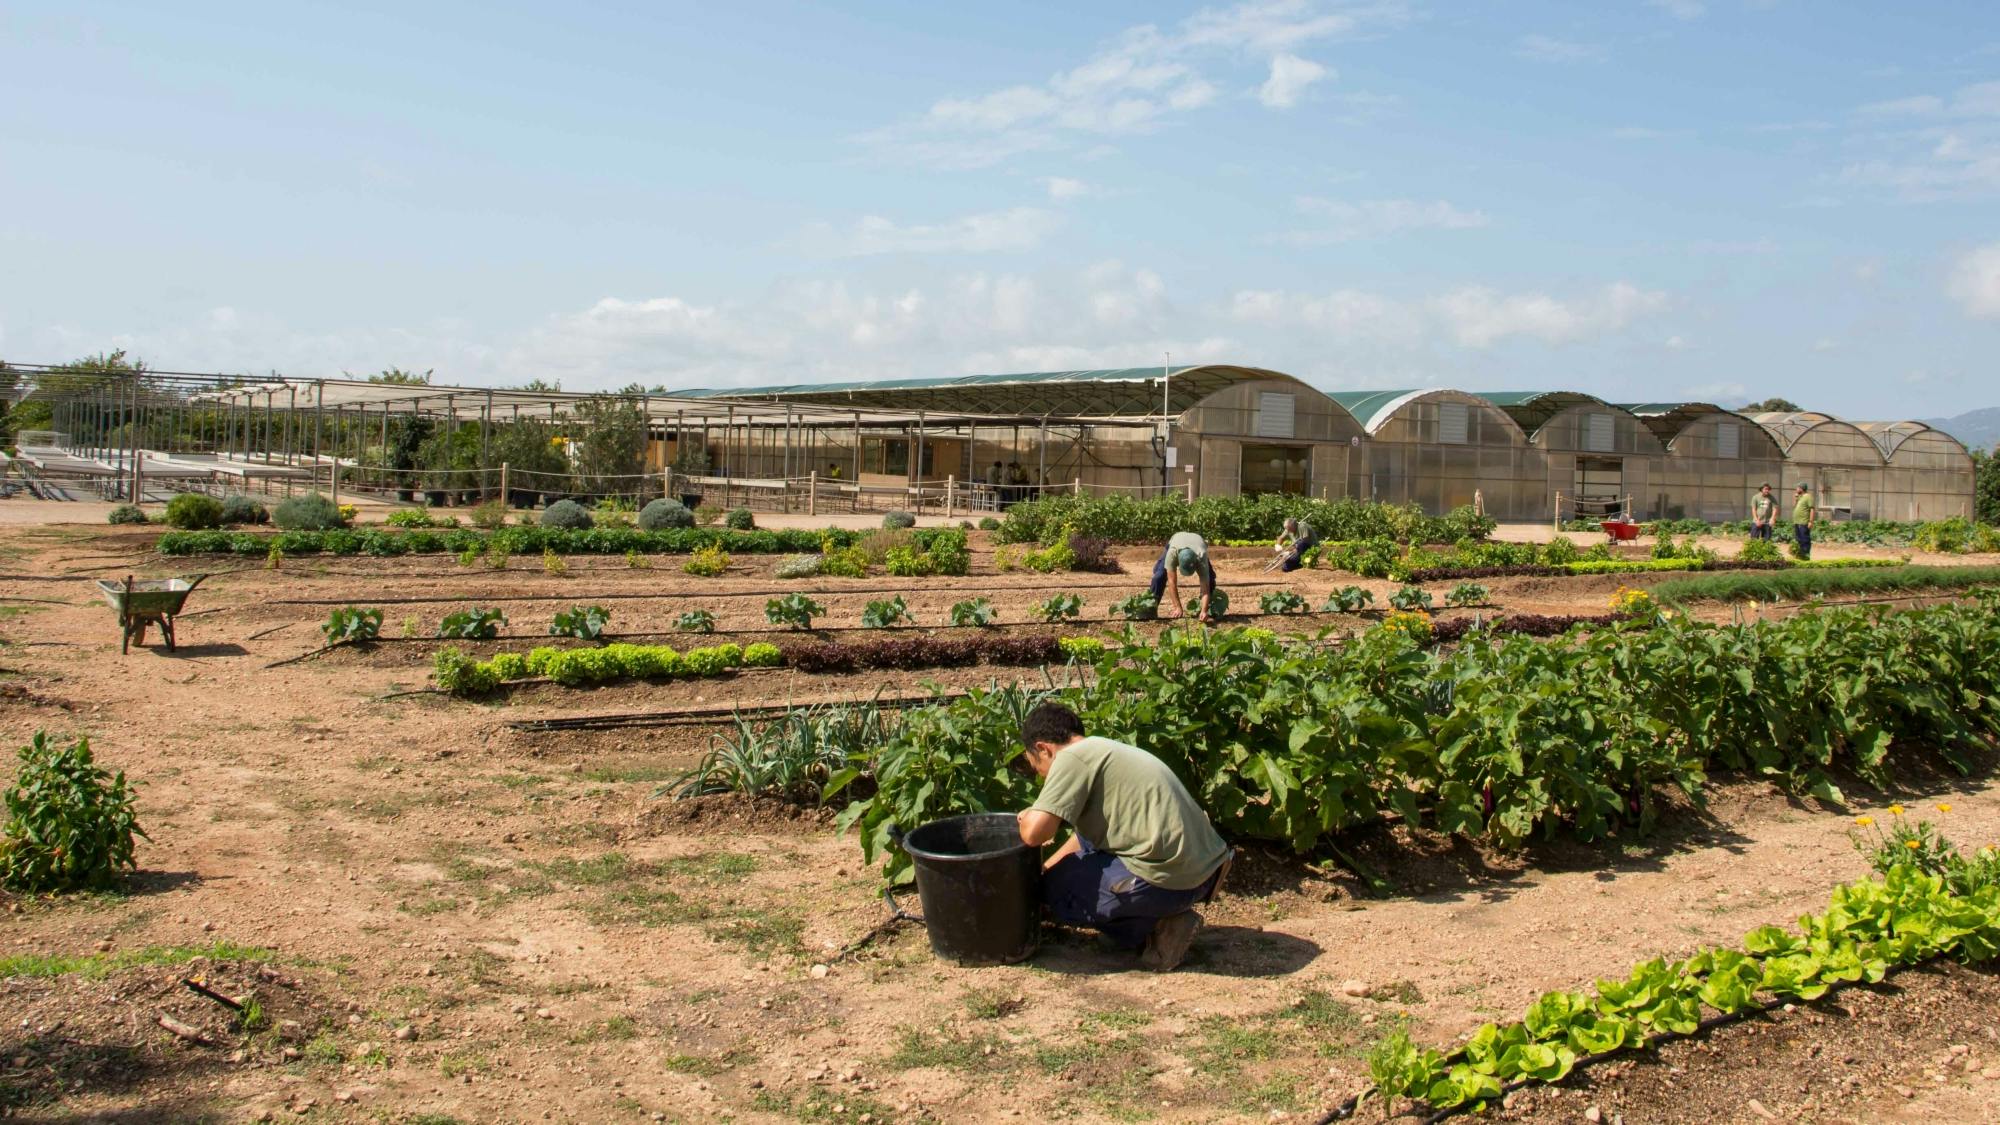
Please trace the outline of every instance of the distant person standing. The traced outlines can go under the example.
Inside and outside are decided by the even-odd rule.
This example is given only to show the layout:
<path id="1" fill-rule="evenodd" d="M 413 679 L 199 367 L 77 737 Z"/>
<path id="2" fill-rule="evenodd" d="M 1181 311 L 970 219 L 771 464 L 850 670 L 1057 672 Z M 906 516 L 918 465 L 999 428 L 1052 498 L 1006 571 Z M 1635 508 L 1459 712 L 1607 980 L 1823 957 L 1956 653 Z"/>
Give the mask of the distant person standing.
<path id="1" fill-rule="evenodd" d="M 1750 539 L 1772 540 L 1773 536 L 1777 503 L 1770 483 L 1764 482 L 1752 500 L 1752 524 L 1749 534 Z"/>
<path id="2" fill-rule="evenodd" d="M 1001 487 L 1003 480 L 1003 472 L 1002 463 L 996 459 L 986 470 L 984 476 L 984 483 L 991 501 L 996 508 L 1000 506 L 1001 500 Z"/>
<path id="3" fill-rule="evenodd" d="M 836 481 L 842 479 L 842 473 L 838 463 L 830 463 L 828 473 L 829 479 Z"/>
<path id="4" fill-rule="evenodd" d="M 1029 477 L 1017 460 L 1008 463 L 1007 479 L 1009 503 L 1017 503 L 1028 498 Z"/>
<path id="5" fill-rule="evenodd" d="M 1808 484 L 1801 481 L 1796 490 L 1796 499 L 1792 520 L 1796 556 L 1801 560 L 1810 560 L 1812 547 L 1812 528 L 1816 519 L 1816 505 Z"/>

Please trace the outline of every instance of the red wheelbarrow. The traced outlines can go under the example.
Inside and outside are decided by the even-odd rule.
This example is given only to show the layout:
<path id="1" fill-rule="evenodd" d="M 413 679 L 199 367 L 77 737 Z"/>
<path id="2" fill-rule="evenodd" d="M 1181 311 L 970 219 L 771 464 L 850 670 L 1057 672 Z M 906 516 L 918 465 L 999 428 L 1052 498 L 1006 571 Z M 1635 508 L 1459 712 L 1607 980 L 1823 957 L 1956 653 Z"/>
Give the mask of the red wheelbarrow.
<path id="1" fill-rule="evenodd" d="M 1606 520 L 1601 522 L 1601 527 L 1613 543 L 1635 541 L 1640 535 L 1641 525 L 1635 522 L 1620 520 Z"/>

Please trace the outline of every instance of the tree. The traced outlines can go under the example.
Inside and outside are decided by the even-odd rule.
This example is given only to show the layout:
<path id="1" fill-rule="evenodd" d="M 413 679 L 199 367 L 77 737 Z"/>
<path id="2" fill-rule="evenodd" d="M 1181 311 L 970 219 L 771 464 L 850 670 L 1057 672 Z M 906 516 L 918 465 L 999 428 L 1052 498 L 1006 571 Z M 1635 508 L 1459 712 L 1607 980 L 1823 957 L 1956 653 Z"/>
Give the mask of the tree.
<path id="1" fill-rule="evenodd" d="M 1776 412 L 1789 413 L 1798 412 L 1803 409 L 1800 405 L 1785 398 L 1773 396 L 1764 400 L 1747 404 L 1741 408 L 1741 413 L 1752 414 L 1764 412 Z"/>
<path id="2" fill-rule="evenodd" d="M 1975 463 L 1974 506 L 1975 518 L 1983 523 L 2000 525 L 2000 443 L 1991 451 L 1973 450 L 1972 455 Z"/>
<path id="3" fill-rule="evenodd" d="M 552 381 L 539 378 L 534 378 L 517 388 L 522 391 L 540 393 L 559 393 L 561 389 L 559 381 Z"/>
<path id="4" fill-rule="evenodd" d="M 579 490 L 597 495 L 637 492 L 636 482 L 632 478 L 641 472 L 646 443 L 646 422 L 635 400 L 618 395 L 597 395 L 577 403 L 570 417 L 574 469 Z"/>
<path id="5" fill-rule="evenodd" d="M 391 367 L 377 374 L 368 376 L 366 381 L 370 383 L 391 385 L 422 386 L 429 386 L 434 370 L 428 369 L 420 374 L 397 367 Z"/>

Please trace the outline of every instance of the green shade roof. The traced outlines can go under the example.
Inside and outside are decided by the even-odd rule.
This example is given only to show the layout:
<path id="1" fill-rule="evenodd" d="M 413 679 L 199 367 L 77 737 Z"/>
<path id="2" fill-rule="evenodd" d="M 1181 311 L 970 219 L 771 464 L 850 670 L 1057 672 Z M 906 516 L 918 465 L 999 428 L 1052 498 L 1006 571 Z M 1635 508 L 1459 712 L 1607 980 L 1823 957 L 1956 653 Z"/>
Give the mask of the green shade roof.
<path id="1" fill-rule="evenodd" d="M 1669 445 L 1688 425 L 1701 418 L 1716 414 L 1731 414 L 1735 413 L 1712 403 L 1698 402 L 1671 402 L 1663 403 L 1617 404 L 1619 408 L 1635 415 L 1654 433 L 1663 446 Z"/>
<path id="2" fill-rule="evenodd" d="M 827 406 L 976 415 L 1084 417 L 1157 417 L 1162 413 L 1162 374 L 1170 374 L 1168 411 L 1178 415 L 1212 394 L 1243 381 L 1274 380 L 1298 383 L 1294 377 L 1263 369 L 1215 365 L 1156 367 L 795 384 L 744 388 L 704 388 L 671 392 L 674 397 L 810 403 Z"/>
<path id="3" fill-rule="evenodd" d="M 1328 396 L 1350 414 L 1365 431 L 1374 432 L 1380 423 L 1408 398 L 1426 392 L 1414 390 L 1384 390 L 1380 391 L 1361 391 L 1329 392 Z"/>
<path id="4" fill-rule="evenodd" d="M 1579 392 L 1557 391 L 1510 391 L 1506 392 L 1471 392 L 1505 411 L 1531 438 L 1549 419 L 1570 406 L 1580 404 L 1610 405 L 1595 396 Z"/>

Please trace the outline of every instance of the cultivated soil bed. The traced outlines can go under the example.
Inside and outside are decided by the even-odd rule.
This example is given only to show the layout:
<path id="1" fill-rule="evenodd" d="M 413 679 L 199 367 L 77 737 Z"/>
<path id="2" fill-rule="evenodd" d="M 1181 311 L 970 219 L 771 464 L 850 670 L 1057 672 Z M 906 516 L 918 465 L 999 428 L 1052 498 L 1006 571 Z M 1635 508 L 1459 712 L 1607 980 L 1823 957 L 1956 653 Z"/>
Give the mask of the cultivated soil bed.
<path id="1" fill-rule="evenodd" d="M 1122 551 L 1123 575 L 995 574 L 983 543 L 967 579 L 775 581 L 769 558 L 741 557 L 725 578 L 694 579 L 666 556 L 639 570 L 618 559 L 572 558 L 560 577 L 523 558 L 504 571 L 457 568 L 449 558 L 236 560 L 148 558 L 133 531 L 0 523 L 0 734 L 16 747 L 38 730 L 89 735 L 100 759 L 136 779 L 147 832 L 130 894 L 68 900 L 0 899 L 0 1115 L 50 1119 L 449 1121 L 954 1121 L 995 1119 L 1311 1121 L 1365 1084 L 1365 1051 L 1401 1019 L 1432 1043 L 1518 1012 L 1531 998 L 1821 909 L 1831 886 L 1863 873 L 1844 814 L 1745 780 L 1722 780 L 1704 810 L 1680 808 L 1653 837 L 1505 854 L 1393 825 L 1351 834 L 1311 863 L 1250 848 L 1181 972 L 1155 977 L 1080 935 L 1053 931 L 1023 967 L 967 969 L 934 960 L 918 928 L 889 926 L 875 873 L 825 812 L 735 795 L 677 803 L 654 794 L 703 755 L 721 724 L 538 732 L 510 727 L 519 720 L 903 693 L 1045 677 L 1043 670 L 987 667 L 832 676 L 779 672 L 586 690 L 538 687 L 480 702 L 389 693 L 425 687 L 432 641 L 396 642 L 267 667 L 312 649 L 332 604 L 382 605 L 389 634 L 428 633 L 446 611 L 498 605 L 525 649 L 568 604 L 608 605 L 614 631 L 663 630 L 686 608 L 712 609 L 731 639 L 761 639 L 763 598 L 798 588 L 829 605 L 828 625 L 853 625 L 864 601 L 899 589 L 927 627 L 955 600 L 986 595 L 1012 623 L 1053 592 L 1081 593 L 1090 631 L 1106 632 L 1105 606 L 1145 587 L 1151 552 Z M 1986 975 L 1938 967 L 1650 1057 L 1575 1079 L 1579 1093 L 1535 1093 L 1508 1113 L 1572 1121 L 1596 1103 L 1604 1120 L 1762 1120 L 1747 1099 L 1784 1118 L 1987 1120 L 2000 1000 Z M 151 647 L 120 657 L 116 625 L 90 578 L 217 571 L 190 600 L 177 654 Z M 1917 766 L 1895 796 L 1932 813 L 1962 845 L 2000 840 L 2000 785 Z M 1491 579 L 1496 613 L 1599 613 L 1623 578 Z M 1221 564 L 1240 610 L 1265 590 L 1296 589 L 1317 606 L 1338 585 L 1361 584 L 1383 603 L 1394 586 L 1327 572 L 1265 576 L 1262 552 L 1240 551 Z M 254 1029 L 180 983 L 186 977 L 261 1007 L 268 1022 Z M 1854 1055 L 1857 1091 L 1784 1052 Z M 1256 622 L 1300 631 L 1367 621 L 1321 616 Z M 161 1013 L 199 1032 L 197 1043 L 162 1028 Z M 1848 785 L 1864 808 L 1891 799 Z"/>

